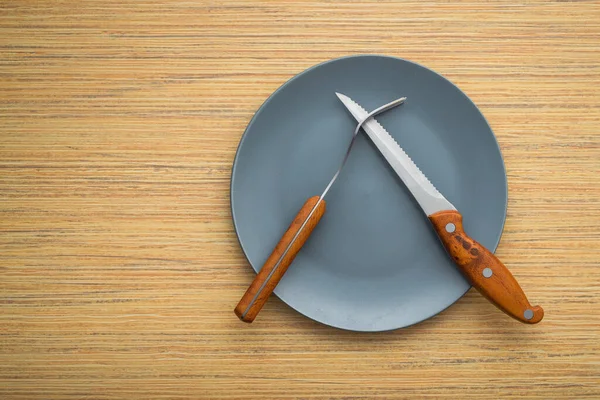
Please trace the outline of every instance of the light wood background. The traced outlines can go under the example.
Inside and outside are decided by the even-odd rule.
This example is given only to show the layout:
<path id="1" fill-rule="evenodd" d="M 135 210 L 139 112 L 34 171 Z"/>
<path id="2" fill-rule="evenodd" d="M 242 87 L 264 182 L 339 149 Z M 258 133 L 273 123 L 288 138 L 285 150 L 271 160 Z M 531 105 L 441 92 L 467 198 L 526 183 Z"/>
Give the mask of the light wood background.
<path id="1" fill-rule="evenodd" d="M 600 398 L 600 2 L 590 1 L 463 2 L 237 1 L 1 1 L 0 8 L 0 398 L 4 399 L 184 399 L 246 398 L 250 399 L 499 398 Z M 355 53 L 381 53 L 415 60 L 445 75 L 463 89 L 485 113 L 501 144 L 508 173 L 509 201 L 506 229 L 497 253 L 511 268 L 534 303 L 544 305 L 546 318 L 539 326 L 524 326 L 507 318 L 473 291 L 441 315 L 408 329 L 380 334 L 361 334 L 335 330 L 308 320 L 273 298 L 253 325 L 241 324 L 231 311 L 254 275 L 237 244 L 229 213 L 229 177 L 237 144 L 250 118 L 269 94 L 292 76 L 321 61 Z"/>

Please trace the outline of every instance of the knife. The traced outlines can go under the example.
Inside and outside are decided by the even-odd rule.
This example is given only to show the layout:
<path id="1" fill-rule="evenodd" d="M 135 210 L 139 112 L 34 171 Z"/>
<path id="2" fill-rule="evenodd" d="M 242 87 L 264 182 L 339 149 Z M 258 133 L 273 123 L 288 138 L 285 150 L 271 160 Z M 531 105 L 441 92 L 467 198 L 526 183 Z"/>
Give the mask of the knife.
<path id="1" fill-rule="evenodd" d="M 372 117 L 362 127 L 415 198 L 429 219 L 447 252 L 463 274 L 477 290 L 500 309 L 510 316 L 524 323 L 535 324 L 542 320 L 545 311 L 539 306 L 531 306 L 524 292 L 509 270 L 493 253 L 467 235 L 463 229 L 462 216 L 450 202 L 440 193 L 387 131 Z M 357 121 L 363 121 L 368 114 L 363 108 L 346 95 L 335 93 Z"/>

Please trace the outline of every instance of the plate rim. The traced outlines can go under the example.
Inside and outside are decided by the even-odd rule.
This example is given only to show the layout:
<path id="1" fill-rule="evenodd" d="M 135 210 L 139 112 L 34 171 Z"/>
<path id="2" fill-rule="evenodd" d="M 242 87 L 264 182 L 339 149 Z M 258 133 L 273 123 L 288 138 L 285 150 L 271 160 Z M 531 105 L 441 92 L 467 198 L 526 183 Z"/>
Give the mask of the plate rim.
<path id="1" fill-rule="evenodd" d="M 381 54 L 362 53 L 343 56 L 323 61 L 313 65 L 296 74 L 284 82 L 268 96 L 258 108 L 248 123 L 241 137 L 237 147 L 230 174 L 229 197 L 231 218 L 238 243 L 248 263 L 256 274 L 260 271 L 250 260 L 239 233 L 235 215 L 233 194 L 234 178 L 236 172 L 241 149 L 254 123 L 264 109 L 273 99 L 277 94 L 292 82 L 313 70 L 328 64 L 346 59 L 361 58 L 384 58 L 411 64 L 424 69 L 436 75 L 451 85 L 463 95 L 479 113 L 492 135 L 493 141 L 500 157 L 504 180 L 505 197 L 502 222 L 499 233 L 493 247 L 488 249 L 493 253 L 496 251 L 503 235 L 507 217 L 508 203 L 508 178 L 503 154 L 495 133 L 486 117 L 480 109 L 466 93 L 446 77 L 432 69 L 416 62 L 399 57 Z M 400 326 L 383 329 L 363 329 L 338 326 L 305 314 L 277 294 L 277 286 L 273 292 L 282 302 L 295 311 L 307 318 L 325 326 L 346 331 L 367 333 L 382 332 L 388 332 L 407 328 L 431 319 L 445 311 L 458 302 L 473 287 L 468 281 L 467 289 L 447 306 L 412 323 Z"/>

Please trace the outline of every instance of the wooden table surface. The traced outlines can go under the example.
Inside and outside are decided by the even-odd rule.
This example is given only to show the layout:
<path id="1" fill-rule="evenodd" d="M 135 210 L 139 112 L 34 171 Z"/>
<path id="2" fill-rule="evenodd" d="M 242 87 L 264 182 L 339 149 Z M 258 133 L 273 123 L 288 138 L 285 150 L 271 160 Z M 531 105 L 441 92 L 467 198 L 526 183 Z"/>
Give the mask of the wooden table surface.
<path id="1" fill-rule="evenodd" d="M 0 5 L 0 398 L 5 399 L 184 399 L 246 398 L 250 399 L 499 398 L 600 398 L 600 3 L 596 1 L 459 2 L 241 1 L 3 1 Z M 229 177 L 237 144 L 252 115 L 271 93 L 292 76 L 321 61 L 357 53 L 391 54 L 419 62 L 445 75 L 469 95 L 489 120 L 504 153 L 509 185 L 508 218 L 497 254 L 508 264 L 533 301 L 544 306 L 547 317 L 537 326 L 524 326 L 505 317 L 473 290 L 449 309 L 430 320 L 404 330 L 375 334 L 351 333 L 330 328 L 306 319 L 273 297 L 254 325 L 241 324 L 231 311 L 254 275 L 238 246 L 229 211 Z"/>

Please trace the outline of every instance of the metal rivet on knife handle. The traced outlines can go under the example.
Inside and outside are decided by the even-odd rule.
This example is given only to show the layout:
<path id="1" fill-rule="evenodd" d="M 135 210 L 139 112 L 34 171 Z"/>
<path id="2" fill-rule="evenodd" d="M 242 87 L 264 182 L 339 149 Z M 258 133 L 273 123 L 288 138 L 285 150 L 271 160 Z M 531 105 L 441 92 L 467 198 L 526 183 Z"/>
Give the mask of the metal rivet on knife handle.
<path id="1" fill-rule="evenodd" d="M 304 205 L 272 253 L 255 278 L 234 310 L 235 314 L 244 322 L 252 322 L 256 317 L 279 282 L 325 212 L 325 196 L 339 175 L 348 158 L 357 136 L 363 124 L 374 116 L 402 104 L 406 98 L 400 98 L 384 105 L 371 112 L 366 118 L 357 125 L 342 162 L 340 166 L 320 196 L 311 197 Z"/>

